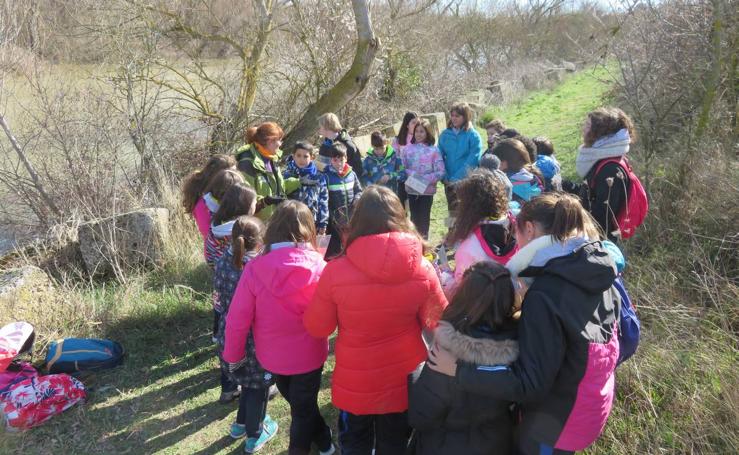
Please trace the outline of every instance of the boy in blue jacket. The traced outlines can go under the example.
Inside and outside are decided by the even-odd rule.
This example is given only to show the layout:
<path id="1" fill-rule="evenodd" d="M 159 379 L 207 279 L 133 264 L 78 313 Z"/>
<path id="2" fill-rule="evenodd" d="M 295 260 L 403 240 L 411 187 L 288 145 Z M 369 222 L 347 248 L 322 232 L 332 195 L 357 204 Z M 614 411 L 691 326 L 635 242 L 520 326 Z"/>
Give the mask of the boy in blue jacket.
<path id="1" fill-rule="evenodd" d="M 330 218 L 328 229 L 331 239 L 325 256 L 328 260 L 341 252 L 343 236 L 352 214 L 355 201 L 360 197 L 362 190 L 359 178 L 347 161 L 347 148 L 341 142 L 334 142 L 328 152 L 331 160 L 329 165 L 325 167 L 324 172 L 327 179 L 328 191 L 328 203 Z"/>
<path id="2" fill-rule="evenodd" d="M 398 195 L 399 185 L 403 183 L 406 179 L 406 174 L 404 166 L 400 158 L 391 146 L 387 144 L 386 138 L 382 132 L 374 131 L 371 135 L 371 142 L 372 148 L 368 150 L 367 155 L 364 159 L 363 164 L 364 173 L 363 180 L 364 185 L 377 184 L 382 185 L 390 189 Z"/>
<path id="3" fill-rule="evenodd" d="M 316 228 L 318 234 L 325 234 L 328 224 L 329 215 L 328 196 L 328 189 L 326 176 L 318 170 L 316 165 L 313 161 L 314 155 L 314 147 L 307 142 L 299 141 L 295 145 L 292 155 L 288 160 L 282 176 L 286 179 L 292 177 L 300 179 L 300 188 L 288 195 L 290 199 L 298 200 L 306 204 L 313 214 Z"/>

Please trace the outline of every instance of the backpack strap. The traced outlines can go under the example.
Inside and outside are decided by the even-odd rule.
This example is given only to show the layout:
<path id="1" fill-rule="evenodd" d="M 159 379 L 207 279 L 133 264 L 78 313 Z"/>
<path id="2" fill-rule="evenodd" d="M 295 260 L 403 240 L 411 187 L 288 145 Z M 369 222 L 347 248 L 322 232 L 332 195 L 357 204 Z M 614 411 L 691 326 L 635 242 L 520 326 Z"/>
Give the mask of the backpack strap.
<path id="1" fill-rule="evenodd" d="M 604 166 L 610 163 L 614 163 L 620 166 L 627 174 L 631 169 L 631 168 L 625 156 L 617 157 L 606 158 L 599 161 L 594 168 L 587 177 L 588 186 L 590 190 L 594 189 L 595 185 L 595 180 L 597 176 L 600 172 Z"/>

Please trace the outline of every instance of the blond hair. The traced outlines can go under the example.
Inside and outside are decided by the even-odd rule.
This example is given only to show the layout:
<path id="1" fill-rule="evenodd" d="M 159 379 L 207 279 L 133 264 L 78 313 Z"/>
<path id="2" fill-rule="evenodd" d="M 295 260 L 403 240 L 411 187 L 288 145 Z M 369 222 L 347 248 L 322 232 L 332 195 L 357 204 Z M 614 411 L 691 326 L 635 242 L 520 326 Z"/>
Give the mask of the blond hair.
<path id="1" fill-rule="evenodd" d="M 319 126 L 328 130 L 339 133 L 343 129 L 339 119 L 336 114 L 332 113 L 325 113 L 318 118 Z"/>

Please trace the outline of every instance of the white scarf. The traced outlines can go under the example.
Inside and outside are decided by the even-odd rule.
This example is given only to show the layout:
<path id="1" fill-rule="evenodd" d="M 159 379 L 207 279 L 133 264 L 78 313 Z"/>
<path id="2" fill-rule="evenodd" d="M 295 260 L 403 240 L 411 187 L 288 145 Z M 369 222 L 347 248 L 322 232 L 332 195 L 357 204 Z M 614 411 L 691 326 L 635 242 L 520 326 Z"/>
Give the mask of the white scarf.
<path id="1" fill-rule="evenodd" d="M 211 230 L 215 238 L 223 238 L 232 235 L 232 231 L 235 220 L 232 220 L 219 225 L 211 225 Z"/>
<path id="2" fill-rule="evenodd" d="M 599 139 L 590 147 L 580 146 L 576 160 L 576 171 L 582 178 L 586 177 L 593 166 L 599 161 L 606 158 L 615 157 L 621 157 L 625 155 L 629 152 L 630 144 L 630 136 L 627 129 L 622 129 L 612 135 L 603 137 Z"/>
<path id="3" fill-rule="evenodd" d="M 544 235 L 533 240 L 514 254 L 507 263 L 506 268 L 511 272 L 511 278 L 515 281 L 520 273 L 530 265 L 537 252 L 554 244 L 556 240 L 550 235 Z"/>
<path id="4" fill-rule="evenodd" d="M 205 203 L 210 212 L 214 214 L 216 212 L 217 212 L 220 206 L 219 202 L 212 196 L 212 193 L 208 192 L 203 197 Z"/>

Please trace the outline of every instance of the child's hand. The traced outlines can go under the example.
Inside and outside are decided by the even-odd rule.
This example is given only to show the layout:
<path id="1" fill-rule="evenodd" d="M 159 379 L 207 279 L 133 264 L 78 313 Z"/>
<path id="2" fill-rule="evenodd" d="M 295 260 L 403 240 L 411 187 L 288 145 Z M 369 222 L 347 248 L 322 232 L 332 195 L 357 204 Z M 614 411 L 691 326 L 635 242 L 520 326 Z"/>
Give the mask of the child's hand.
<path id="1" fill-rule="evenodd" d="M 324 226 L 323 228 L 319 228 L 317 232 L 318 235 L 325 235 L 326 233 L 326 229 Z"/>
<path id="2" fill-rule="evenodd" d="M 427 364 L 429 368 L 440 373 L 453 377 L 456 375 L 457 361 L 456 357 L 443 348 L 442 349 L 435 341 L 434 345 L 429 354 L 429 358 Z"/>
<path id="3" fill-rule="evenodd" d="M 386 174 L 387 175 L 383 175 L 378 182 L 378 183 L 382 184 L 386 184 L 390 179 L 390 176 Z"/>

